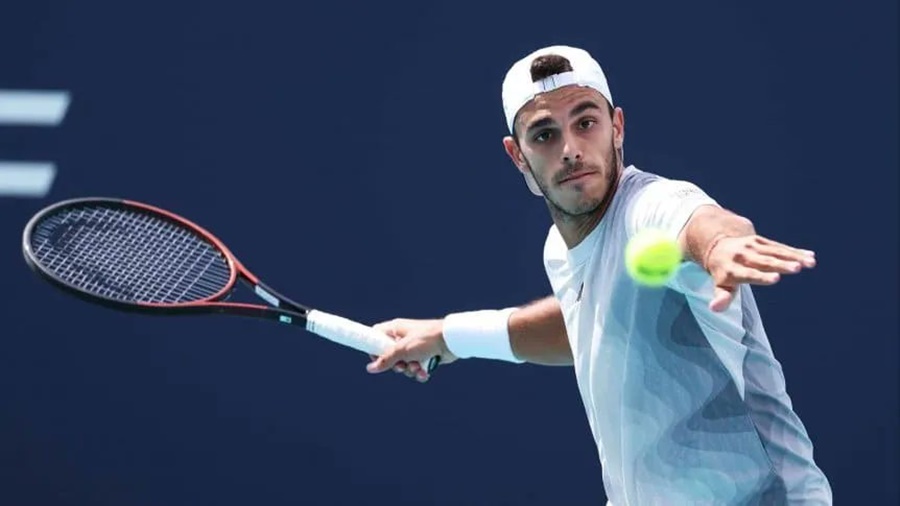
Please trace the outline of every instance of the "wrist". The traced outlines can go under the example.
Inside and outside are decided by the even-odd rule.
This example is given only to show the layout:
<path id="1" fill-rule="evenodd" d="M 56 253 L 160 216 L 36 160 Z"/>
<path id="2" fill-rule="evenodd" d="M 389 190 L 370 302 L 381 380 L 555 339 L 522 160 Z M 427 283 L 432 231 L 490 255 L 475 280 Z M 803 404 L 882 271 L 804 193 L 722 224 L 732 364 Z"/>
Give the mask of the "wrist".
<path id="1" fill-rule="evenodd" d="M 515 363 L 525 362 L 516 357 L 512 349 L 509 334 L 508 322 L 510 315 L 518 308 L 507 308 L 500 310 L 481 310 L 448 314 L 444 319 L 442 332 L 446 348 L 455 356 L 459 358 L 479 358 L 500 360 Z"/>
<path id="2" fill-rule="evenodd" d="M 712 253 L 716 246 L 718 246 L 721 241 L 732 236 L 724 233 L 720 233 L 712 238 L 708 244 L 703 255 L 701 259 L 701 265 L 707 272 L 710 269 L 709 262 L 710 257 Z"/>

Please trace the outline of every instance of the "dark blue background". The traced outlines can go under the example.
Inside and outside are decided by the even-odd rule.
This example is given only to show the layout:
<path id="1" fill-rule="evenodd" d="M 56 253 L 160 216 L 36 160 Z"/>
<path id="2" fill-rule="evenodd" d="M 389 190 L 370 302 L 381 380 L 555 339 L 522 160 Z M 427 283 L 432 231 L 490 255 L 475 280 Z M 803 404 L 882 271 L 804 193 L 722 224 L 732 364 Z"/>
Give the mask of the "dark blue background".
<path id="1" fill-rule="evenodd" d="M 598 460 L 570 369 L 469 361 L 447 367 L 425 386 L 393 374 L 373 377 L 365 372 L 366 357 L 292 329 L 255 321 L 215 318 L 164 320 L 122 315 L 66 298 L 33 277 L 20 257 L 20 230 L 33 211 L 55 200 L 88 194 L 137 198 L 183 213 L 219 234 L 258 275 L 298 300 L 372 324 L 395 316 L 432 317 L 451 311 L 517 304 L 550 293 L 541 268 L 541 248 L 549 221 L 542 203 L 530 195 L 502 148 L 501 80 L 510 63 L 541 45 L 561 43 L 585 47 L 601 61 L 626 120 L 626 161 L 647 170 L 696 182 L 725 205 L 753 219 L 760 233 L 818 252 L 818 268 L 756 292 L 771 342 L 787 376 L 789 392 L 815 444 L 815 457 L 831 480 L 837 504 L 898 504 L 897 231 L 897 4 L 891 1 L 723 2 L 357 2 L 57 2 L 33 0 L 5 5 L 0 16 L 0 88 L 69 89 L 74 99 L 62 128 L 0 128 L 0 159 L 52 159 L 61 168 L 56 184 L 45 199 L 0 199 L 0 268 L 6 288 L 0 314 L 0 503 L 22 505 L 378 504 L 493 505 L 603 504 Z"/>

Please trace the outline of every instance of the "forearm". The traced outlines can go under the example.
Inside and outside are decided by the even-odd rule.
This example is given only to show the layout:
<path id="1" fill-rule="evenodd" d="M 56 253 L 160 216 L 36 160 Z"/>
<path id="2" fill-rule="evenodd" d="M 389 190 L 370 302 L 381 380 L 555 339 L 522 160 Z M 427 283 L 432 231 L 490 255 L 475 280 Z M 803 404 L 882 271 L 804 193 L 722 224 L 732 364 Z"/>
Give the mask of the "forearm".
<path id="1" fill-rule="evenodd" d="M 519 307 L 500 310 L 484 310 L 450 314 L 443 321 L 443 337 L 447 350 L 459 358 L 479 358 L 496 359 L 511 362 L 528 362 L 541 365 L 567 365 L 573 362 L 561 309 L 555 298 L 550 296 Z"/>
<path id="2" fill-rule="evenodd" d="M 513 352 L 519 360 L 542 365 L 572 365 L 573 360 L 562 313 L 559 303 L 555 297 L 550 296 L 521 307 L 511 314 L 508 323 L 509 337 Z"/>
<path id="3" fill-rule="evenodd" d="M 705 259 L 711 247 L 723 237 L 741 237 L 755 234 L 755 228 L 750 220 L 725 209 L 713 206 L 705 206 L 696 210 L 682 232 L 680 239 L 685 257 L 705 267 Z"/>

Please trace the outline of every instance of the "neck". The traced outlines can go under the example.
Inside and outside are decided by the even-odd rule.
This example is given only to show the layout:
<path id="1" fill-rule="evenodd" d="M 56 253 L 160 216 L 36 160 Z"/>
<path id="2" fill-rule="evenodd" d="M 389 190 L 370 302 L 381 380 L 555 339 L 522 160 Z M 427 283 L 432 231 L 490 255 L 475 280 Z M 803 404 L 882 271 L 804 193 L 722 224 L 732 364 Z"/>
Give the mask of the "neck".
<path id="1" fill-rule="evenodd" d="M 574 216 L 563 213 L 552 204 L 547 202 L 552 219 L 568 248 L 572 249 L 576 246 L 595 229 L 605 215 L 618 187 L 618 183 L 623 169 L 619 167 L 614 178 L 612 178 L 606 194 L 595 210 L 582 215 Z"/>

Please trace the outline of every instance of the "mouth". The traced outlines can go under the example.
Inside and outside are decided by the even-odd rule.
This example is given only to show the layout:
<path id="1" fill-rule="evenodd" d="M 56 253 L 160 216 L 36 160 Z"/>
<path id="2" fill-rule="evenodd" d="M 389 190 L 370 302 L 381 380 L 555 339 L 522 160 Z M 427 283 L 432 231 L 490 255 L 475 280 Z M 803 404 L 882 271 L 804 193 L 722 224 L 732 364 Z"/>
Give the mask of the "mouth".
<path id="1" fill-rule="evenodd" d="M 583 172 L 578 172 L 570 175 L 560 180 L 559 183 L 560 184 L 581 180 L 596 173 L 592 171 L 581 171 Z"/>

